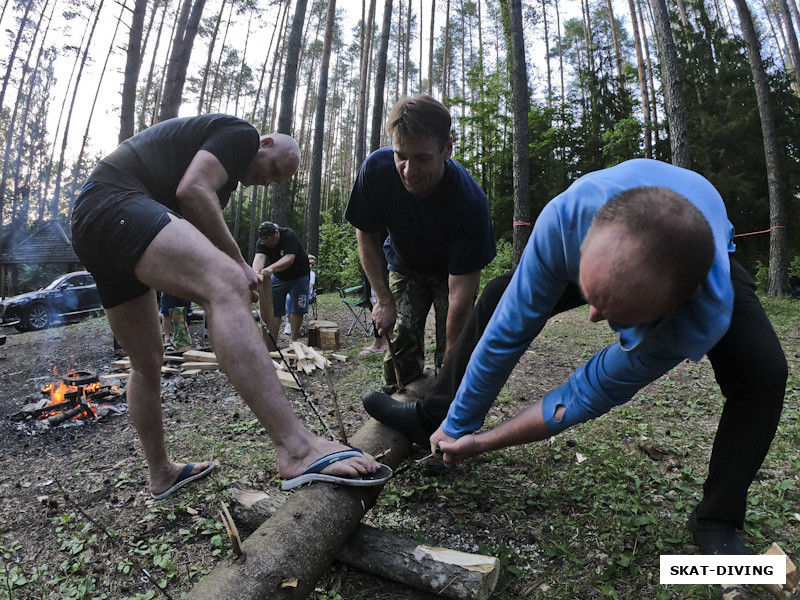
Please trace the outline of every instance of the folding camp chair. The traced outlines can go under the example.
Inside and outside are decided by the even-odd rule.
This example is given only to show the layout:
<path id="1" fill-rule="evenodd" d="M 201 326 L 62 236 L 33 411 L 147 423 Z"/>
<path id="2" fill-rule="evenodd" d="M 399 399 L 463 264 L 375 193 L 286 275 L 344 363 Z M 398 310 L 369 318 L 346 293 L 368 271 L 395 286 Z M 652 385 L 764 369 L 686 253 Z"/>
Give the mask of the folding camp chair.
<path id="1" fill-rule="evenodd" d="M 362 285 L 345 288 L 338 288 L 342 300 L 351 312 L 353 318 L 346 335 L 350 335 L 353 329 L 358 325 L 365 335 L 370 336 L 373 330 L 373 324 L 370 317 L 372 308 L 371 295 L 371 290 L 366 277 L 362 275 Z M 354 299 L 350 299 L 357 295 Z"/>

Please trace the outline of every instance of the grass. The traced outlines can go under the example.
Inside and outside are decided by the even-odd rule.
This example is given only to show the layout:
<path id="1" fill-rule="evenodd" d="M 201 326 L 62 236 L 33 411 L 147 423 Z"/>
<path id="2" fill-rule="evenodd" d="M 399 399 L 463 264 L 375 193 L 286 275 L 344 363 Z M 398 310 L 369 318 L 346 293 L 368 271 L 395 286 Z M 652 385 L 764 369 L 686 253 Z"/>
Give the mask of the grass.
<path id="1" fill-rule="evenodd" d="M 658 581 L 659 555 L 696 553 L 684 523 L 699 498 L 722 400 L 707 360 L 697 364 L 686 362 L 645 389 L 630 403 L 597 420 L 575 427 L 548 441 L 494 452 L 464 463 L 453 473 L 434 479 L 411 467 L 389 483 L 367 518 L 372 524 L 421 542 L 496 556 L 503 569 L 494 599 L 561 600 L 612 598 L 646 600 L 721 598 L 718 586 L 661 586 Z M 170 429 L 168 444 L 177 456 L 210 457 L 232 467 L 201 486 L 190 486 L 173 501 L 151 506 L 137 523 L 116 523 L 105 532 L 63 503 L 50 523 L 53 543 L 60 547 L 60 563 L 20 561 L 24 542 L 0 531 L 0 600 L 31 598 L 107 599 L 99 563 L 139 578 L 137 561 L 168 587 L 195 581 L 231 551 L 220 522 L 211 517 L 235 479 L 266 487 L 277 484 L 264 464 L 274 464 L 274 455 L 261 427 L 242 404 L 232 419 L 220 419 L 201 430 L 187 424 Z M 800 421 L 798 367 L 800 352 L 800 304 L 792 299 L 763 299 L 791 365 L 785 407 L 772 448 L 750 491 L 744 540 L 759 553 L 776 540 L 796 562 L 800 559 Z M 586 326 L 586 313 L 577 309 L 550 322 L 525 355 L 488 417 L 489 426 L 497 423 L 562 382 L 588 356 L 612 339 L 604 326 Z M 337 575 L 320 583 L 313 600 L 404 597 L 402 586 L 394 597 L 385 593 L 387 584 L 349 569 L 337 569 Z M 361 392 L 378 384 L 380 356 L 371 354 L 332 372 L 342 406 L 358 405 Z M 109 484 L 119 492 L 137 493 L 142 486 L 140 464 L 135 473 L 123 468 Z M 181 406 L 186 424 L 194 423 L 210 407 L 193 404 Z M 669 453 L 666 460 L 654 462 L 639 448 L 645 443 Z M 319 298 L 321 313 L 338 308 L 338 296 L 328 293 Z M 346 353 L 352 358 L 369 339 L 356 335 Z M 113 599 L 144 600 L 159 597 L 152 591 Z M 223 388 L 218 402 L 242 402 Z M 109 535 L 118 537 L 126 551 L 110 549 Z M 297 394 L 290 399 L 298 408 L 305 401 Z M 76 474 L 88 467 L 76 464 Z"/>
<path id="2" fill-rule="evenodd" d="M 685 528 L 687 517 L 700 498 L 712 442 L 723 401 L 707 359 L 698 363 L 684 362 L 665 377 L 647 387 L 633 401 L 596 420 L 571 429 L 549 441 L 500 451 L 466 462 L 453 474 L 434 481 L 410 470 L 389 484 L 379 500 L 378 523 L 402 523 L 404 534 L 471 551 L 498 556 L 504 571 L 494 598 L 564 599 L 587 598 L 671 599 L 676 598 L 721 598 L 719 586 L 661 586 L 658 581 L 659 555 L 697 553 Z M 750 490 L 744 539 L 755 551 L 762 552 L 775 540 L 796 562 L 800 557 L 800 434 L 797 379 L 790 375 L 781 423 L 766 461 Z M 556 385 L 590 354 L 611 340 L 605 328 L 589 327 L 581 310 L 548 325 L 525 356 L 533 361 L 545 361 Z M 783 344 L 792 372 L 797 372 L 800 305 L 791 299 L 768 299 L 764 302 Z M 506 405 L 525 394 L 531 401 L 553 386 L 539 385 L 530 375 L 532 368 L 529 361 L 516 367 L 523 379 L 509 383 L 500 395 Z M 639 447 L 646 443 L 670 453 L 670 459 L 654 463 Z M 507 415 L 496 404 L 487 422 L 491 427 Z"/>

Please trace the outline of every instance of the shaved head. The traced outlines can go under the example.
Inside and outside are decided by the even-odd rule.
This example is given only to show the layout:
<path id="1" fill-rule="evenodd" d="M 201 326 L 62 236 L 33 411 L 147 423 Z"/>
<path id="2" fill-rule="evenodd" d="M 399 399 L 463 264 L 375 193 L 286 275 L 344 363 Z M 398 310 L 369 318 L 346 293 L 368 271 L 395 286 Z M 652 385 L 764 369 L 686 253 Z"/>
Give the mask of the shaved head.
<path id="1" fill-rule="evenodd" d="M 285 182 L 294 175 L 300 165 L 300 150 L 296 141 L 290 136 L 279 132 L 260 136 L 259 147 L 256 155 L 246 169 L 241 178 L 242 184 L 246 186 L 255 185 L 262 185 L 267 186 L 273 183 L 281 183 Z"/>

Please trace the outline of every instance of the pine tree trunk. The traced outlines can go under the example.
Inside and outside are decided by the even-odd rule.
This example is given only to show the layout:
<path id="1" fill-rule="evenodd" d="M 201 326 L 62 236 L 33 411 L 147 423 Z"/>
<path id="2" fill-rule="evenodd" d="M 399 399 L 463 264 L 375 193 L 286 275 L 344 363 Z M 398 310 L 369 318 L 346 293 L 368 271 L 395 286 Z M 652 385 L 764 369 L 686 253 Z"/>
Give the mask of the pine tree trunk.
<path id="1" fill-rule="evenodd" d="M 278 18 L 272 33 L 259 78 L 259 83 L 255 95 L 256 99 L 254 103 L 253 110 L 251 114 L 250 121 L 254 123 L 256 122 L 256 115 L 258 110 L 260 97 L 262 93 L 264 80 L 270 58 L 273 57 L 273 45 L 276 39 L 276 35 L 279 30 L 279 22 L 283 19 L 279 10 Z M 265 98 L 265 105 L 269 105 L 269 97 Z M 288 7 L 288 1 L 283 5 Z M 272 64 L 274 65 L 275 58 L 273 58 Z"/>
<path id="2" fill-rule="evenodd" d="M 167 119 L 177 117 L 180 108 L 186 75 L 194 41 L 198 28 L 204 6 L 206 0 L 184 0 L 179 21 L 179 25 L 174 39 L 161 100 L 158 120 L 163 121 Z"/>
<path id="3" fill-rule="evenodd" d="M 763 9 L 765 17 L 769 25 L 773 40 L 777 48 L 780 47 L 780 39 L 773 20 L 771 12 L 765 0 L 761 0 L 761 5 Z M 777 55 L 781 62 L 782 70 L 786 71 L 788 68 L 786 60 L 782 52 L 778 52 Z"/>
<path id="4" fill-rule="evenodd" d="M 328 88 L 329 67 L 336 13 L 336 0 L 328 0 L 326 17 L 325 34 L 319 71 L 319 76 L 314 124 L 314 132 L 312 148 L 312 156 L 310 172 L 309 196 L 307 218 L 307 251 L 312 254 L 319 255 L 319 239 L 322 167 L 324 136 Z"/>
<path id="5" fill-rule="evenodd" d="M 654 70 L 652 64 L 650 53 L 650 46 L 647 35 L 645 23 L 644 10 L 641 3 L 644 0 L 633 0 L 640 3 L 638 6 L 642 43 L 645 55 L 645 62 L 647 75 L 647 79 L 649 84 L 649 96 L 651 100 L 650 108 L 652 117 L 651 121 L 653 130 L 653 145 L 654 153 L 653 158 L 661 158 L 655 154 L 659 140 L 658 106 L 654 78 Z"/>
<path id="6" fill-rule="evenodd" d="M 631 27 L 633 35 L 637 61 L 637 70 L 642 101 L 642 107 L 644 118 L 644 142 L 645 158 L 653 158 L 652 148 L 650 104 L 642 48 L 642 43 L 639 31 L 637 13 L 634 0 L 628 0 L 631 17 Z"/>
<path id="7" fill-rule="evenodd" d="M 754 83 L 762 130 L 766 162 L 770 211 L 770 240 L 768 282 L 767 294 L 774 296 L 781 296 L 786 294 L 788 287 L 787 277 L 788 257 L 788 212 L 787 207 L 788 201 L 787 186 L 782 167 L 784 156 L 778 138 L 770 91 L 761 56 L 760 44 L 754 28 L 751 15 L 745 0 L 733 0 L 739 16 L 742 33 L 745 40 Z"/>
<path id="8" fill-rule="evenodd" d="M 250 39 L 252 18 L 252 10 L 248 21 L 247 31 L 244 43 L 240 68 L 237 78 L 234 108 L 233 115 L 239 115 L 239 106 L 242 84 L 243 73 L 246 63 L 247 52 Z"/>
<path id="9" fill-rule="evenodd" d="M 53 220 L 57 217 L 60 200 L 60 196 L 62 177 L 72 115 L 83 71 L 88 55 L 89 50 L 103 6 L 105 0 L 100 0 L 96 11 L 94 20 L 90 31 L 87 40 L 76 78 L 72 96 L 63 134 L 60 156 L 58 164 L 58 168 L 50 213 Z"/>
<path id="10" fill-rule="evenodd" d="M 296 6 L 290 34 L 288 40 L 288 47 L 281 98 L 281 106 L 278 118 L 277 132 L 292 135 L 292 122 L 295 92 L 297 87 L 298 61 L 302 43 L 303 23 L 305 19 L 307 4 L 307 0 L 298 0 Z M 280 224 L 288 223 L 288 182 L 276 184 L 272 199 L 272 220 Z"/>
<path id="11" fill-rule="evenodd" d="M 794 68 L 793 76 L 795 84 L 797 90 L 800 90 L 800 48 L 798 45 L 798 40 L 787 0 L 776 0 L 780 10 L 780 14 L 784 21 L 788 46 L 788 51 L 791 55 Z"/>
<path id="12" fill-rule="evenodd" d="M 136 92 L 141 62 L 142 40 L 147 0 L 135 0 L 126 52 L 126 59 L 120 111 L 120 129 L 118 138 L 119 144 L 134 135 Z"/>
<path id="13" fill-rule="evenodd" d="M 423 20 L 424 20 L 423 13 L 423 2 L 420 0 L 419 17 L 420 17 L 419 40 L 419 62 L 418 85 L 419 92 L 422 93 L 423 89 L 423 61 L 424 55 L 423 49 L 424 47 L 422 34 L 424 25 Z"/>
<path id="14" fill-rule="evenodd" d="M 625 89 L 624 83 L 623 62 L 621 48 L 616 28 L 616 22 L 614 16 L 612 4 L 611 0 L 607 0 L 607 7 L 614 49 L 615 61 L 617 69 L 617 74 L 619 82 L 619 88 L 621 92 Z"/>
<path id="15" fill-rule="evenodd" d="M 101 72 L 98 81 L 95 93 L 87 120 L 79 151 L 78 157 L 73 168 L 73 176 L 71 184 L 68 218 L 71 219 L 73 200 L 76 195 L 78 185 L 82 185 L 83 181 L 79 177 L 82 166 L 94 112 L 96 107 L 104 77 L 107 71 L 109 61 L 113 52 L 117 36 L 124 12 L 127 8 L 122 3 L 121 8 Z"/>
<path id="16" fill-rule="evenodd" d="M 49 31 L 49 26 L 52 21 L 52 13 L 55 9 L 55 2 L 51 11 L 50 19 L 41 43 L 35 67 L 31 70 L 29 65 L 49 0 L 47 0 L 41 9 L 39 17 L 31 39 L 28 54 L 23 64 L 23 71 L 19 81 L 18 90 L 10 119 L 7 125 L 2 173 L 0 177 L 0 215 L 3 215 L 7 187 L 6 182 L 11 164 L 11 149 L 17 122 L 17 117 L 20 106 L 24 100 L 23 117 L 20 121 L 20 132 L 17 139 L 17 145 L 18 149 L 13 171 L 15 180 L 13 195 L 15 202 L 18 196 L 18 185 L 21 153 L 24 140 L 27 121 L 27 112 L 33 92 L 33 83 L 30 84 L 30 91 L 26 96 L 22 91 L 25 85 L 26 77 L 30 74 L 30 81 L 35 82 L 39 64 L 44 48 L 44 42 Z M 21 32 L 26 18 L 20 26 Z M 4 228 L 6 222 L 0 220 Z M 12 207 L 12 220 L 15 213 Z"/>
<path id="17" fill-rule="evenodd" d="M 554 0 L 555 4 L 557 29 L 559 62 L 561 97 L 561 101 L 562 107 L 565 103 L 565 93 L 564 68 L 562 38 L 559 7 L 558 0 Z"/>
<path id="18" fill-rule="evenodd" d="M 385 0 L 381 35 L 377 58 L 377 66 L 375 80 L 375 93 L 373 106 L 370 147 L 370 152 L 377 150 L 381 147 L 381 138 L 382 124 L 384 112 L 384 100 L 386 71 L 389 37 L 391 30 L 392 4 L 394 0 Z"/>
<path id="19" fill-rule="evenodd" d="M 369 10 L 366 23 L 363 19 L 364 9 L 362 4 L 362 21 L 361 54 L 358 100 L 358 105 L 356 125 L 355 154 L 355 162 L 358 169 L 366 157 L 366 127 L 368 108 L 368 98 L 370 75 L 370 58 L 373 34 L 373 28 L 376 0 L 369 0 Z"/>
<path id="20" fill-rule="evenodd" d="M 672 164 L 685 168 L 691 168 L 686 114 L 678 67 L 677 52 L 674 41 L 665 0 L 650 0 L 654 15 L 657 38 L 659 46 L 662 69 L 662 83 L 664 91 L 666 112 L 669 126 Z"/>
<path id="21" fill-rule="evenodd" d="M 214 27 L 209 40 L 207 58 L 200 86 L 200 93 L 198 103 L 198 114 L 202 114 L 206 112 L 205 105 L 206 89 L 217 36 L 226 5 L 227 0 L 222 0 L 217 18 L 215 22 Z"/>
<path id="22" fill-rule="evenodd" d="M 224 59 L 228 36 L 233 19 L 234 4 L 231 2 L 228 17 L 225 23 L 225 28 L 220 45 L 215 68 L 213 72 L 214 76 L 211 88 L 207 93 L 206 105 L 205 112 L 212 112 L 215 96 L 217 100 L 217 110 L 219 110 L 222 103 L 223 93 L 219 83 L 222 70 L 222 63 Z"/>
<path id="23" fill-rule="evenodd" d="M 287 0 L 284 6 L 284 10 L 277 26 L 278 38 L 276 44 L 278 51 L 275 55 L 278 62 L 277 69 L 274 63 L 270 71 L 270 77 L 265 95 L 265 104 L 260 123 L 262 132 L 267 131 L 267 117 L 270 116 L 270 131 L 274 122 L 274 115 L 276 111 L 273 108 L 271 116 L 270 113 L 270 99 L 274 82 L 279 79 L 283 68 L 284 49 L 286 41 L 284 34 L 288 20 L 289 6 L 291 1 Z M 266 191 L 264 195 L 266 200 Z"/>
<path id="24" fill-rule="evenodd" d="M 7 59 L 8 63 L 6 73 L 3 79 L 2 87 L 0 90 L 0 108 L 2 108 L 4 104 L 4 100 L 6 91 L 11 78 L 12 73 L 16 56 L 23 33 L 27 24 L 29 12 L 34 3 L 33 1 L 28 1 L 25 6 L 25 11 L 21 20 L 19 28 L 13 44 L 11 52 Z"/>
<path id="25" fill-rule="evenodd" d="M 155 74 L 155 67 L 161 35 L 166 17 L 169 0 L 164 0 L 162 14 L 155 38 L 155 44 L 146 82 L 142 95 L 142 100 L 138 117 L 138 130 L 142 130 L 151 125 L 154 119 L 147 119 L 150 93 L 152 89 L 153 81 Z M 154 8 L 154 14 L 156 9 Z"/>
<path id="26" fill-rule="evenodd" d="M 404 59 L 402 67 L 403 73 L 402 96 L 404 97 L 408 95 L 409 73 L 409 65 L 411 60 L 410 56 L 411 50 L 411 26 L 413 13 L 412 12 L 412 0 L 408 0 L 408 6 L 406 24 L 406 31 L 404 43 Z M 421 63 L 419 67 L 421 70 Z"/>
<path id="27" fill-rule="evenodd" d="M 450 0 L 446 0 L 445 22 L 443 40 L 442 70 L 441 89 L 441 101 L 446 104 L 449 96 L 449 82 L 450 58 Z"/>
<path id="28" fill-rule="evenodd" d="M 430 25 L 429 48 L 429 59 L 428 82 L 427 91 L 428 95 L 432 95 L 433 77 L 434 42 L 435 30 L 435 18 L 436 0 L 431 0 L 431 14 Z"/>
<path id="29" fill-rule="evenodd" d="M 514 207 L 513 246 L 514 266 L 518 264 L 531 232 L 529 191 L 528 138 L 529 140 L 528 121 L 529 104 L 528 85 L 521 0 L 509 0 L 510 31 L 512 54 L 512 68 L 513 124 L 513 169 Z"/>
<path id="30" fill-rule="evenodd" d="M 546 0 L 541 0 L 542 6 L 542 20 L 544 29 L 545 51 L 547 86 L 547 105 L 548 109 L 552 109 L 552 79 L 550 55 L 549 31 L 548 26 L 546 6 Z"/>

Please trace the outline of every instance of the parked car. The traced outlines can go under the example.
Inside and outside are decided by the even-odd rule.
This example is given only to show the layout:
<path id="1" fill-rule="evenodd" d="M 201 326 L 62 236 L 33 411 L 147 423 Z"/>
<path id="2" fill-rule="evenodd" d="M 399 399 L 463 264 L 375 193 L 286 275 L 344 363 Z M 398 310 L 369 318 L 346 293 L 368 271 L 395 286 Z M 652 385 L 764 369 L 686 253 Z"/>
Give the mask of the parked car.
<path id="1" fill-rule="evenodd" d="M 99 295 L 93 277 L 87 271 L 79 271 L 60 276 L 51 283 L 42 289 L 8 298 L 0 303 L 0 325 L 5 326 L 13 325 L 20 331 L 39 330 L 84 316 L 99 314 L 103 311 Z"/>

